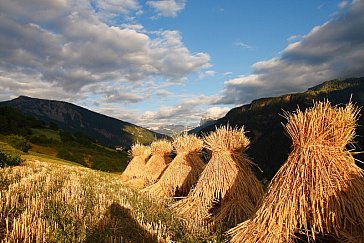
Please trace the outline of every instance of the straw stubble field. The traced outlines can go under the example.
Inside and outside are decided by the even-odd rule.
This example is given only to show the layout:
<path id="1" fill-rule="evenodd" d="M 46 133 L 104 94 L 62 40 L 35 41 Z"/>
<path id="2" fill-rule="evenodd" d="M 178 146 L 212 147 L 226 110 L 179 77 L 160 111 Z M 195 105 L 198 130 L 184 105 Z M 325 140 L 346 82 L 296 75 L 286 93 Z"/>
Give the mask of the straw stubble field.
<path id="1" fill-rule="evenodd" d="M 167 242 L 171 240 L 190 242 L 198 241 L 185 231 L 181 222 L 174 218 L 165 206 L 165 202 L 157 202 L 132 190 L 125 187 L 117 175 L 92 170 L 78 166 L 71 166 L 62 164 L 42 162 L 34 160 L 28 160 L 21 166 L 0 169 L 0 241 L 5 242 L 152 242 L 161 241 Z"/>
<path id="2" fill-rule="evenodd" d="M 198 157 L 203 144 L 202 140 L 188 135 L 175 139 L 174 145 L 177 155 L 171 163 L 167 158 L 172 149 L 171 143 L 166 141 L 154 142 L 150 149 L 140 145 L 134 146 L 132 152 L 133 158 L 125 172 L 121 175 L 96 171 L 58 161 L 41 162 L 31 157 L 21 166 L 0 169 L 0 241 L 5 242 L 219 242 L 224 239 L 233 242 L 329 242 L 364 242 L 363 194 L 364 182 L 363 171 L 357 166 L 348 145 L 353 144 L 359 109 L 350 103 L 344 107 L 332 107 L 329 102 L 318 103 L 303 112 L 299 110 L 286 114 L 288 121 L 285 128 L 292 141 L 292 150 L 288 158 L 271 182 L 266 193 L 250 168 L 252 162 L 243 154 L 250 143 L 243 130 L 239 130 L 224 126 L 203 137 L 205 148 L 212 152 L 207 166 L 203 165 L 191 179 L 189 173 L 198 161 L 187 156 L 191 151 Z M 130 189 L 127 181 L 144 180 L 143 187 L 160 179 L 157 183 L 140 191 Z M 179 201 L 173 201 L 179 189 L 185 197 Z M 229 230 L 222 236 L 224 230 Z"/>

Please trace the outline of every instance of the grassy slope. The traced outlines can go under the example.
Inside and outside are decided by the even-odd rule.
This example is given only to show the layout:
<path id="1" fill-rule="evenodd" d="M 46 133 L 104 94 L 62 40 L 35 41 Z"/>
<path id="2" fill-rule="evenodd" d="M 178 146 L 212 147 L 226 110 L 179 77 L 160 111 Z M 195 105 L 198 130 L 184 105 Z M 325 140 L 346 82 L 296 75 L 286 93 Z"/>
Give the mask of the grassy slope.
<path id="1" fill-rule="evenodd" d="M 33 136 L 38 136 L 43 135 L 48 138 L 58 142 L 61 142 L 61 138 L 58 129 L 57 131 L 49 129 L 43 128 L 45 129 L 33 128 L 32 127 Z"/>
<path id="2" fill-rule="evenodd" d="M 128 156 L 126 152 L 121 152 L 111 151 L 104 147 L 96 145 L 97 144 L 84 145 L 73 142 L 65 143 L 56 146 L 57 152 L 57 156 L 64 159 L 79 163 L 86 166 L 91 168 L 105 171 L 116 172 L 121 172 L 125 169 L 128 160 Z"/>
<path id="3" fill-rule="evenodd" d="M 126 152 L 116 152 L 115 150 L 92 143 L 86 143 L 84 144 L 73 141 L 62 142 L 59 130 L 43 129 L 32 129 L 32 137 L 44 136 L 53 142 L 42 144 L 43 145 L 33 143 L 30 151 L 60 158 L 75 162 L 90 168 L 106 171 L 116 172 L 120 172 L 124 170 L 127 164 L 128 156 Z"/>
<path id="4" fill-rule="evenodd" d="M 154 242 L 158 239 L 168 239 L 179 242 L 203 242 L 209 239 L 205 236 L 200 239 L 191 234 L 182 223 L 171 214 L 164 201 L 157 202 L 146 196 L 125 187 L 120 181 L 117 175 L 93 170 L 58 159 L 33 154 L 22 156 L 27 161 L 21 166 L 0 169 L 0 239 L 9 242 L 28 240 L 34 241 L 39 240 L 49 242 L 149 242 Z"/>
<path id="5" fill-rule="evenodd" d="M 5 142 L 0 140 L 0 151 L 9 152 L 14 152 L 19 153 L 21 152 L 17 150 L 11 146 L 7 143 Z"/>
<path id="6" fill-rule="evenodd" d="M 125 168 L 127 164 L 128 158 L 127 152 L 118 152 L 112 149 L 96 144 L 94 139 L 88 137 L 80 133 L 73 133 L 57 129 L 56 127 L 49 125 L 23 114 L 18 110 L 13 108 L 0 106 L 0 141 L 4 143 L 8 143 L 26 152 L 29 147 L 29 141 L 31 145 L 30 151 L 60 158 L 75 162 L 89 167 L 95 169 L 114 172 L 122 172 Z M 140 135 L 138 132 L 136 135 Z"/>

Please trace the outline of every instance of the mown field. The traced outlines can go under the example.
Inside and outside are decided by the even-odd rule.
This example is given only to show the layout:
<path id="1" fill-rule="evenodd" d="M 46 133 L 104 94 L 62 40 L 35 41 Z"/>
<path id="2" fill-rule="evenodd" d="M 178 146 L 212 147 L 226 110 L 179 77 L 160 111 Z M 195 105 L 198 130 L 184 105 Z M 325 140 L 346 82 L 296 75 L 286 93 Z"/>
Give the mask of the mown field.
<path id="1" fill-rule="evenodd" d="M 138 242 L 196 242 L 217 241 L 217 237 L 203 232 L 197 235 L 190 232 L 182 221 L 174 217 L 168 208 L 168 201 L 158 201 L 124 186 L 121 182 L 117 174 L 103 172 L 93 170 L 54 158 L 40 157 L 36 155 L 23 155 L 24 162 L 21 166 L 8 167 L 0 169 L 0 241 L 5 242 Z"/>

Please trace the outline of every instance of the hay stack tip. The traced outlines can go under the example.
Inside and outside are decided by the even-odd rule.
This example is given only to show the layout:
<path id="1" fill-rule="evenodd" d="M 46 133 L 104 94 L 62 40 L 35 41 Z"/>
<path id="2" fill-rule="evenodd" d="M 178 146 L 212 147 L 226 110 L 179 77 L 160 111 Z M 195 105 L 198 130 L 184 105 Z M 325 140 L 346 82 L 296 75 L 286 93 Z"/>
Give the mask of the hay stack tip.
<path id="1" fill-rule="evenodd" d="M 176 138 L 173 142 L 173 145 L 177 152 L 177 153 L 186 152 L 190 152 L 199 153 L 201 150 L 203 146 L 203 141 L 194 135 L 190 134 L 189 135 L 185 134 Z"/>
<path id="2" fill-rule="evenodd" d="M 138 143 L 135 143 L 131 148 L 130 153 L 131 157 L 141 156 L 148 157 L 151 153 L 151 148 L 148 146 L 143 145 Z"/>
<path id="3" fill-rule="evenodd" d="M 163 155 L 167 155 L 171 153 L 172 149 L 172 145 L 170 141 L 164 139 L 162 140 L 158 140 L 153 142 L 150 147 L 151 147 L 151 151 L 152 155 L 155 154 Z"/>
<path id="4" fill-rule="evenodd" d="M 209 134 L 204 136 L 204 140 L 206 144 L 206 148 L 212 151 L 221 151 L 240 152 L 244 151 L 250 143 L 249 139 L 245 135 L 244 127 L 240 128 L 241 129 L 231 127 L 229 124 L 225 126 L 221 126 L 213 132 Z"/>

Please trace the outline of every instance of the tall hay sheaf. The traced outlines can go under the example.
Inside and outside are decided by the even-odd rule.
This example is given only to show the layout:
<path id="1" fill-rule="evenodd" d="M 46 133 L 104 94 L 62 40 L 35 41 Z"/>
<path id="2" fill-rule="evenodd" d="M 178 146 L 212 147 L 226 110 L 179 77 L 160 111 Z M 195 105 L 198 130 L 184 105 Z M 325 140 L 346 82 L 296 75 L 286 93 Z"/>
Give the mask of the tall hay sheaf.
<path id="1" fill-rule="evenodd" d="M 178 137 L 174 140 L 173 144 L 176 151 L 177 155 L 165 171 L 159 180 L 155 184 L 148 187 L 144 190 L 151 194 L 168 197 L 175 196 L 185 196 L 190 192 L 191 187 L 195 185 L 199 177 L 205 166 L 201 159 L 199 154 L 202 148 L 203 144 L 202 140 L 193 135 L 185 135 Z"/>
<path id="2" fill-rule="evenodd" d="M 348 144 L 352 143 L 355 136 L 356 123 L 359 111 L 350 103 L 343 108 L 333 107 L 327 102 L 315 103 L 313 107 L 303 112 L 299 110 L 292 114 L 287 114 L 288 122 L 285 128 L 292 140 L 292 150 L 286 162 L 277 173 L 273 179 L 261 207 L 252 219 L 240 224 L 228 232 L 232 237 L 231 242 L 265 242 L 270 243 L 295 242 L 297 237 L 304 238 L 309 241 L 314 241 L 319 238 L 334 237 L 340 241 L 353 242 L 364 242 L 364 184 L 363 173 L 360 168 L 355 165 L 354 159 L 351 154 L 346 148 Z"/>
<path id="3" fill-rule="evenodd" d="M 171 159 L 169 156 L 172 150 L 172 143 L 166 140 L 157 140 L 159 141 L 154 141 L 151 145 L 151 151 L 152 155 L 151 157 L 146 164 L 144 174 L 143 172 L 143 177 L 147 180 L 149 184 L 152 184 L 156 182 L 167 167 L 171 161 Z"/>
<path id="4" fill-rule="evenodd" d="M 173 207 L 177 214 L 192 221 L 192 223 L 204 226 L 212 226 L 216 223 L 223 221 L 235 225 L 251 216 L 255 212 L 255 208 L 263 193 L 262 187 L 250 168 L 251 161 L 246 158 L 242 154 L 249 144 L 249 140 L 244 134 L 244 129 L 236 130 L 226 125 L 226 127 L 221 127 L 214 132 L 204 138 L 207 148 L 213 152 L 210 160 L 197 183 L 195 189 L 191 191 L 188 197 L 176 203 Z M 238 202 L 245 202 L 243 204 Z"/>
<path id="5" fill-rule="evenodd" d="M 128 179 L 132 179 L 141 177 L 144 173 L 145 166 L 148 159 L 151 153 L 151 148 L 140 144 L 134 144 L 131 148 L 130 155 L 132 158 L 127 167 L 122 174 L 122 179 L 123 181 L 127 181 Z"/>

